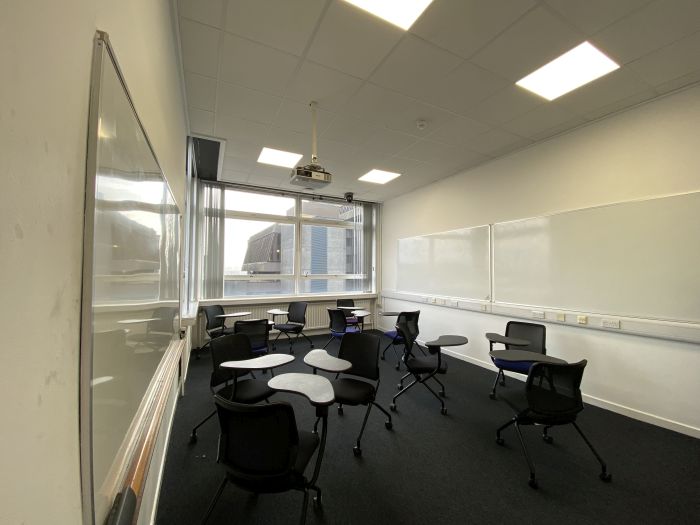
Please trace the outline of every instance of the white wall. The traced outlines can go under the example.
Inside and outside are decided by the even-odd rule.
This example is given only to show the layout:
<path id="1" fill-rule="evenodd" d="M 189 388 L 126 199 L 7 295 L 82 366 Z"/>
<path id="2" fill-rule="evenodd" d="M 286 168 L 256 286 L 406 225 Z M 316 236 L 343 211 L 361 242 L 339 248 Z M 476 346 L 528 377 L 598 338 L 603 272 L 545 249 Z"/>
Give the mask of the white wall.
<path id="1" fill-rule="evenodd" d="M 82 243 L 86 143 L 91 56 L 95 29 L 108 31 L 136 105 L 180 206 L 184 203 L 185 116 L 168 1 L 65 0 L 58 2 L 31 0 L 0 1 L 0 142 L 2 149 L 0 156 L 0 288 L 2 295 L 0 325 L 4 340 L 0 354 L 1 429 L 0 434 L 0 523 L 50 524 L 81 524 L 81 512 L 78 421 L 79 340 Z"/>
<path id="2" fill-rule="evenodd" d="M 700 119 L 700 86 L 691 88 L 619 114 L 386 202 L 383 209 L 382 250 L 382 280 L 384 290 L 395 290 L 397 239 L 404 237 L 646 197 L 700 190 L 700 149 L 698 145 L 698 123 Z M 700 345 L 689 344 L 548 324 L 548 352 L 568 360 L 589 359 L 583 387 L 591 402 L 700 437 L 700 381 L 696 378 L 700 365 Z M 488 331 L 502 332 L 507 318 L 425 305 L 421 305 L 421 339 L 447 332 L 467 334 L 470 344 L 456 351 L 484 365 L 489 363 L 487 342 L 483 334 Z M 417 304 L 384 298 L 384 309 L 416 309 Z M 698 296 L 699 290 L 687 290 Z"/>

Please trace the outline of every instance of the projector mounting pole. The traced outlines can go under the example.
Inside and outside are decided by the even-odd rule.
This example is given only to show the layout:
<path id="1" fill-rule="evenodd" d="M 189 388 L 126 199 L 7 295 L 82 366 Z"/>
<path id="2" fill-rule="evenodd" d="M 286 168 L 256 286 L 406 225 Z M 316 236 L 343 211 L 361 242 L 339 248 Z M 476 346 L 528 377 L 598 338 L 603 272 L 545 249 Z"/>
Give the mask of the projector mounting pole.
<path id="1" fill-rule="evenodd" d="M 311 163 L 312 165 L 316 165 L 318 161 L 317 148 L 317 141 L 316 118 L 316 109 L 317 103 L 314 101 L 310 102 L 312 118 L 312 140 Z"/>

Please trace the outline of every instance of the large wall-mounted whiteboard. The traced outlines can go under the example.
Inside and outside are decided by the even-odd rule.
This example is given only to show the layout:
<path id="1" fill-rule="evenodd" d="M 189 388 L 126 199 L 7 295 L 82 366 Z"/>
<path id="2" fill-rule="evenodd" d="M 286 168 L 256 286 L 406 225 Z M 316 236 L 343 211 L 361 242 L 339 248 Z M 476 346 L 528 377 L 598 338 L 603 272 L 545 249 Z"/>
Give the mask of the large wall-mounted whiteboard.
<path id="1" fill-rule="evenodd" d="M 683 195 L 610 205 L 493 225 L 494 302 L 556 308 L 586 312 L 665 320 L 700 322 L 700 192 Z"/>
<path id="2" fill-rule="evenodd" d="M 490 238 L 489 225 L 421 236 L 399 239 L 398 248 L 397 289 L 404 292 L 482 300 L 488 300 L 490 296 Z"/>

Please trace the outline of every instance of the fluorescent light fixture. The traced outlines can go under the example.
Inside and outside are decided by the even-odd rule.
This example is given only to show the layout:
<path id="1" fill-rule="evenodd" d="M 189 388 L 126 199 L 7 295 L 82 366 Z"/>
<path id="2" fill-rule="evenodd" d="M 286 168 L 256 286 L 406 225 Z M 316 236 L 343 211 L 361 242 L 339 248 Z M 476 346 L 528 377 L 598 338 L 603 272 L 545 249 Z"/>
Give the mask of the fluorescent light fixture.
<path id="1" fill-rule="evenodd" d="M 408 30 L 430 4 L 434 0 L 344 0 L 347 2 L 384 20 L 405 30 Z"/>
<path id="2" fill-rule="evenodd" d="M 400 176 L 402 174 L 398 173 L 391 172 L 375 169 L 374 169 L 369 172 L 358 179 L 358 180 L 380 184 L 384 184 Z"/>
<path id="3" fill-rule="evenodd" d="M 611 72 L 619 68 L 618 64 L 613 61 L 595 47 L 586 41 L 557 58 L 520 80 L 516 84 L 550 101 Z"/>
<path id="4" fill-rule="evenodd" d="M 289 168 L 295 167 L 303 155 L 274 149 L 265 147 L 263 147 L 257 161 L 261 163 L 278 166 Z"/>

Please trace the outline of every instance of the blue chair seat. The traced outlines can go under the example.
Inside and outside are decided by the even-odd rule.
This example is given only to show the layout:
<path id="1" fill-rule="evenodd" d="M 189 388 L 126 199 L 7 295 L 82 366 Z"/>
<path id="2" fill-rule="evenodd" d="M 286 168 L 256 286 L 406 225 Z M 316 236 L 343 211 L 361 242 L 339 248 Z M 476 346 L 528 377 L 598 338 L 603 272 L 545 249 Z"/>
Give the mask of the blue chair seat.
<path id="1" fill-rule="evenodd" d="M 304 329 L 304 325 L 295 323 L 280 323 L 274 325 L 274 329 L 284 332 L 299 333 Z"/>
<path id="2" fill-rule="evenodd" d="M 519 373 L 524 374 L 528 374 L 530 368 L 535 361 L 509 361 L 498 359 L 494 359 L 494 365 L 500 369 Z"/>
<path id="3" fill-rule="evenodd" d="M 331 336 L 336 337 L 341 337 L 347 333 L 353 333 L 360 332 L 360 330 L 358 326 L 347 326 L 344 332 L 331 330 Z"/>
<path id="4" fill-rule="evenodd" d="M 403 338 L 399 335 L 398 335 L 396 330 L 390 330 L 392 331 L 388 331 L 384 332 L 384 335 L 392 339 L 397 343 L 401 343 L 403 342 Z"/>
<path id="5" fill-rule="evenodd" d="M 347 324 L 358 324 L 359 322 L 358 318 L 353 316 L 354 317 L 347 317 L 346 320 Z"/>

